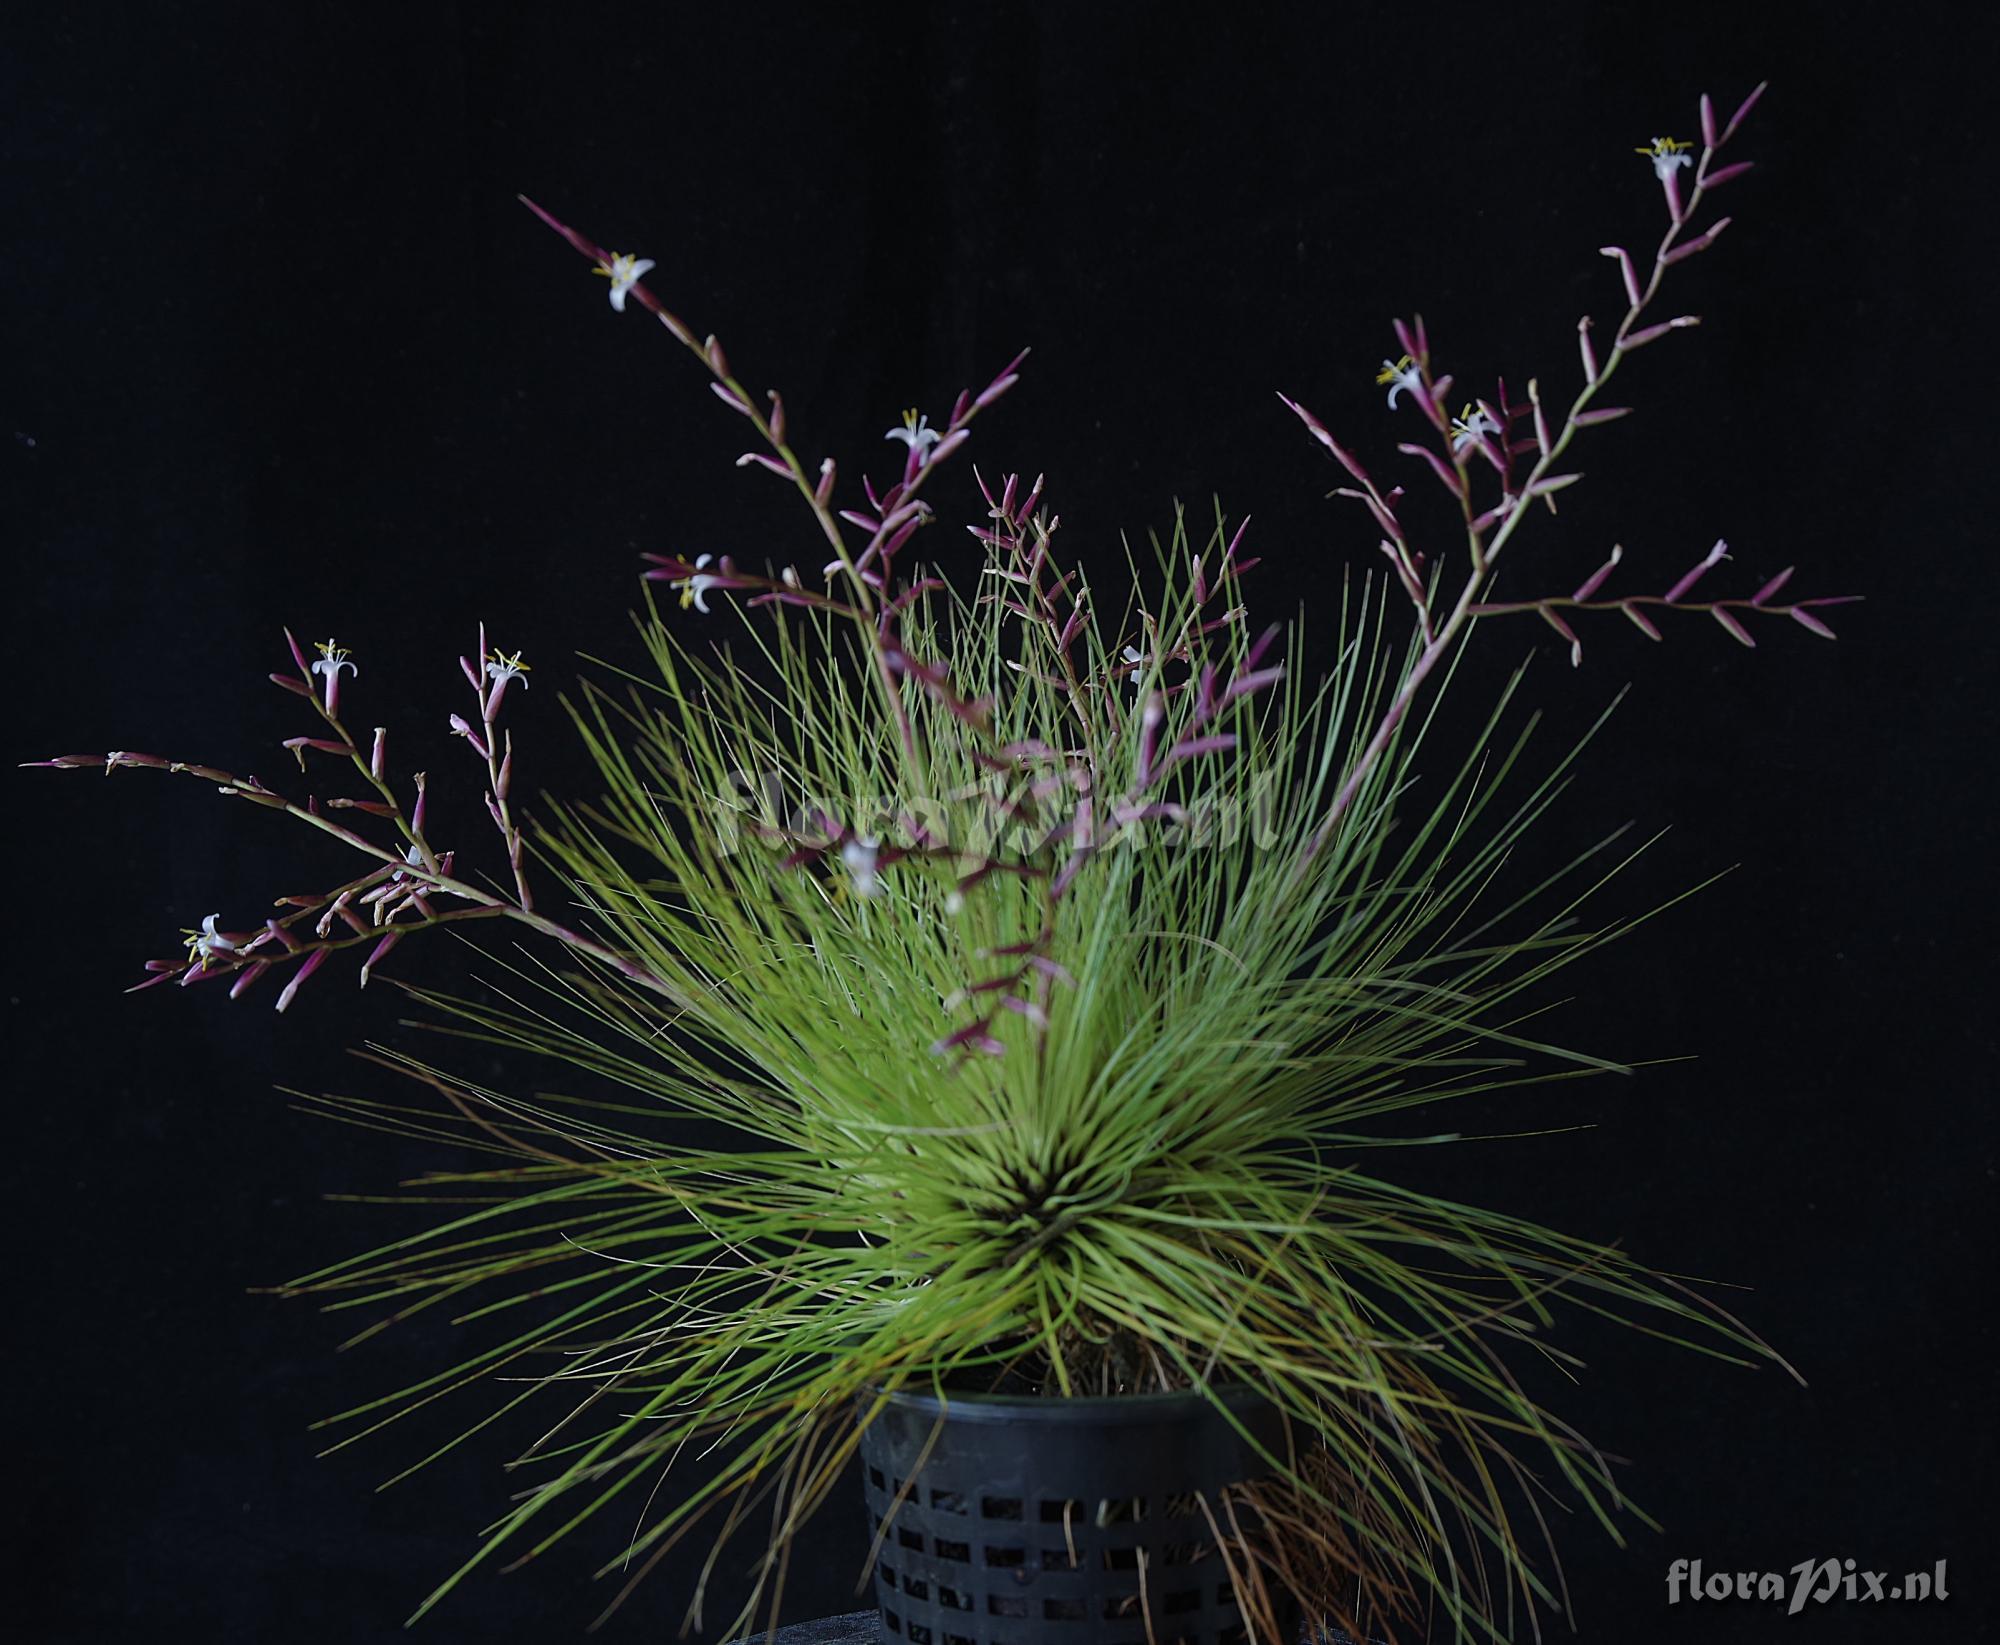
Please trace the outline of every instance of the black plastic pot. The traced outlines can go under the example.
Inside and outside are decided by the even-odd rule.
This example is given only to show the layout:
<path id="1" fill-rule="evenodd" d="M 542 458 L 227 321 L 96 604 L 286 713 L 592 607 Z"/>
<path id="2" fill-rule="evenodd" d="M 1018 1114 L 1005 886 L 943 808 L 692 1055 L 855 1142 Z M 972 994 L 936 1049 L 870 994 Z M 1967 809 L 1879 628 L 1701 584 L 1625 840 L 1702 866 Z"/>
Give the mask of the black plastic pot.
<path id="1" fill-rule="evenodd" d="M 896 1393 L 862 1434 L 860 1451 L 871 1526 L 878 1530 L 930 1444 L 930 1453 L 882 1537 L 875 1574 L 884 1641 L 914 1645 L 1148 1645 L 1148 1613 L 1157 1645 L 1239 1645 L 1249 1634 L 1196 1492 L 1219 1517 L 1222 1487 L 1268 1476 L 1270 1467 L 1205 1396 L 1193 1393 L 1074 1398 L 953 1394 L 946 1406 L 930 1394 Z M 1217 1390 L 1231 1412 L 1274 1456 L 1287 1454 L 1281 1413 L 1248 1388 Z M 1298 1619 L 1281 1594 L 1273 1594 L 1286 1639 L 1296 1635 Z"/>

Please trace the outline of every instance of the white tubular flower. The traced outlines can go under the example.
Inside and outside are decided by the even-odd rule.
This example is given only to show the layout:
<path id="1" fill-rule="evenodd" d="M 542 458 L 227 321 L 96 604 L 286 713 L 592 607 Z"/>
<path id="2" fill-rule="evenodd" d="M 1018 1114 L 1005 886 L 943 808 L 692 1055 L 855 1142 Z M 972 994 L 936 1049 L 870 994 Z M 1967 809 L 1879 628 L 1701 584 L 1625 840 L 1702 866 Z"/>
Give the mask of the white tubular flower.
<path id="1" fill-rule="evenodd" d="M 876 868 L 878 857 L 878 840 L 873 836 L 858 836 L 849 839 L 841 846 L 841 859 L 849 874 L 853 892 L 857 897 L 868 898 L 875 896 L 880 888 Z"/>
<path id="2" fill-rule="evenodd" d="M 1500 426 L 1485 410 L 1468 403 L 1457 418 L 1451 420 L 1451 448 L 1454 454 L 1477 444 L 1480 436 L 1500 434 Z"/>
<path id="3" fill-rule="evenodd" d="M 338 647 L 333 638 L 315 644 L 321 656 L 311 664 L 311 672 L 325 676 L 323 703 L 325 713 L 330 717 L 338 714 L 340 671 L 344 668 L 358 677 L 358 667 L 352 663 L 348 650 Z"/>
<path id="4" fill-rule="evenodd" d="M 1141 688 L 1146 669 L 1152 660 L 1150 654 L 1141 651 L 1137 646 L 1127 645 L 1122 649 L 1121 660 L 1130 668 L 1125 680 L 1136 691 Z"/>
<path id="5" fill-rule="evenodd" d="M 439 888 L 433 886 L 425 879 L 398 869 L 391 875 L 391 884 L 400 889 L 406 889 L 415 894 L 439 895 Z M 406 846 L 403 859 L 407 867 L 424 869 L 423 850 L 413 842 Z M 450 857 L 449 853 L 438 860 L 439 871 L 448 870 Z"/>
<path id="6" fill-rule="evenodd" d="M 351 662 L 349 649 L 338 647 L 333 638 L 315 644 L 321 656 L 311 664 L 312 673 L 328 675 L 330 681 L 344 668 L 358 676 L 358 667 Z"/>
<path id="7" fill-rule="evenodd" d="M 690 606 L 705 615 L 710 611 L 705 598 L 707 591 L 720 583 L 722 579 L 714 574 L 703 574 L 700 569 L 713 561 L 713 555 L 703 553 L 694 560 L 695 573 L 681 582 L 681 603 L 683 610 Z"/>
<path id="8" fill-rule="evenodd" d="M 1693 163 L 1690 151 L 1693 143 L 1665 137 L 1654 137 L 1650 145 L 1637 148 L 1633 152 L 1651 159 L 1657 179 L 1665 182 L 1677 168 L 1689 166 Z"/>
<path id="9" fill-rule="evenodd" d="M 914 407 L 904 413 L 903 427 L 888 430 L 884 438 L 902 441 L 914 451 L 920 452 L 920 462 L 927 456 L 929 449 L 937 444 L 941 437 L 939 432 L 929 427 L 927 417 L 921 416 Z"/>
<path id="10" fill-rule="evenodd" d="M 1405 355 L 1393 362 L 1385 359 L 1375 378 L 1378 386 L 1388 385 L 1387 406 L 1393 410 L 1400 394 L 1406 390 L 1421 394 L 1423 385 L 1421 373 L 1410 356 Z"/>
<path id="11" fill-rule="evenodd" d="M 522 653 L 518 651 L 510 657 L 495 650 L 484 659 L 484 671 L 488 678 L 501 683 L 523 678 L 530 668 L 522 659 Z"/>
<path id="12" fill-rule="evenodd" d="M 592 272 L 610 278 L 609 300 L 613 309 L 623 313 L 627 293 L 641 277 L 656 266 L 655 261 L 626 254 L 613 255 L 609 264 L 598 264 Z"/>
<path id="13" fill-rule="evenodd" d="M 205 968 L 213 955 L 237 952 L 240 945 L 217 930 L 218 914 L 212 913 L 204 918 L 200 931 L 188 930 L 184 932 L 191 959 Z"/>

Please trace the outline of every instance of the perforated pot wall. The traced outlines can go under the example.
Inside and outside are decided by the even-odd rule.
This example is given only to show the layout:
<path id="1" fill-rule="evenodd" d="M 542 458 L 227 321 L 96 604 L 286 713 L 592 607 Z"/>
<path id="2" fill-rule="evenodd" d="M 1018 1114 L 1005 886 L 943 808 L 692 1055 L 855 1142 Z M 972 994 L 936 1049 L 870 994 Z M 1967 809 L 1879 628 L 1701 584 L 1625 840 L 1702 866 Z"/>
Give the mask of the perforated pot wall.
<path id="1" fill-rule="evenodd" d="M 1207 1398 L 1193 1393 L 1086 1398 L 953 1395 L 947 1409 L 933 1395 L 895 1394 L 863 1434 L 860 1449 L 871 1528 L 879 1528 L 937 1428 L 929 1456 L 882 1539 L 875 1576 L 885 1641 L 899 1645 L 1147 1645 L 1147 1612 L 1157 1645 L 1241 1645 L 1249 1636 L 1197 1491 L 1219 1517 L 1221 1488 L 1269 1475 L 1270 1468 Z M 1284 1425 L 1277 1410 L 1246 1388 L 1220 1395 L 1240 1423 L 1275 1456 L 1285 1456 Z M 1296 1632 L 1297 1618 L 1275 1594 L 1287 1639 Z"/>

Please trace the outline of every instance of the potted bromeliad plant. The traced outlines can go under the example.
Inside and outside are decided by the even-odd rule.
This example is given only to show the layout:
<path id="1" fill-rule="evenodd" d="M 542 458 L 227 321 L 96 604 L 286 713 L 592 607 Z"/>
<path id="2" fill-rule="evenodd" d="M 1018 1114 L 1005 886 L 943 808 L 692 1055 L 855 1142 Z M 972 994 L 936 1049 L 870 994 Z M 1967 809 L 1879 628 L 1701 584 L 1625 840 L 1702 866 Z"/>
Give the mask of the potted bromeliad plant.
<path id="1" fill-rule="evenodd" d="M 127 751 L 52 759 L 53 767 L 179 771 L 351 846 L 353 877 L 255 918 L 206 916 L 147 982 L 270 990 L 280 1008 L 348 956 L 365 984 L 414 933 L 496 920 L 547 944 L 533 1003 L 418 994 L 455 1030 L 558 1060 L 599 1093 L 511 1098 L 399 1054 L 437 1111 L 354 1103 L 351 1118 L 457 1143 L 473 1157 L 422 1184 L 466 1196 L 428 1232 L 281 1286 L 287 1292 L 498 1317 L 501 1339 L 423 1383 L 347 1415 L 377 1424 L 449 1387 L 490 1377 L 501 1406 L 554 1401 L 558 1420 L 517 1464 L 533 1482 L 418 1615 L 482 1561 L 540 1550 L 616 1498 L 641 1518 L 610 1564 L 624 1594 L 696 1525 L 769 1522 L 737 1628 L 778 1605 L 792 1541 L 858 1454 L 876 1534 L 869 1561 L 887 1629 L 912 1643 L 1281 1639 L 1308 1616 L 1380 1636 L 1505 1637 L 1554 1590 L 1524 1504 L 1549 1478 L 1601 1521 L 1624 1504 L 1604 1457 L 1525 1390 L 1509 1364 L 1568 1302 L 1742 1362 L 1777 1359 L 1745 1326 L 1616 1249 L 1398 1186 L 1367 1150 L 1408 1111 L 1604 1063 L 1527 1033 L 1522 993 L 1618 933 L 1579 925 L 1566 881 L 1496 908 L 1494 870 L 1549 803 L 1569 761 L 1524 780 L 1505 687 L 1469 747 L 1441 751 L 1434 709 L 1479 618 L 1533 612 L 1575 648 L 1582 613 L 1617 612 L 1649 634 L 1695 613 L 1743 645 L 1774 618 L 1830 632 L 1786 577 L 1708 598 L 1722 543 L 1656 594 L 1622 591 L 1617 551 L 1578 588 L 1526 598 L 1501 593 L 1587 429 L 1625 414 L 1606 394 L 1632 355 L 1694 320 L 1655 312 L 1672 267 L 1716 243 L 1709 197 L 1748 168 L 1722 159 L 1758 92 L 1725 125 L 1702 98 L 1699 144 L 1658 137 L 1641 150 L 1665 209 L 1651 260 L 1613 247 L 1623 318 L 1579 327 L 1580 373 L 1457 392 L 1420 320 L 1404 323 L 1377 379 L 1418 483 L 1447 491 L 1463 521 L 1457 545 L 1417 542 L 1395 487 L 1287 399 L 1378 540 L 1388 575 L 1355 579 L 1327 631 L 1260 626 L 1242 528 L 1176 526 L 1153 565 L 1108 588 L 1066 558 L 1042 482 L 980 477 L 977 522 L 916 564 L 940 483 L 1022 362 L 932 420 L 912 412 L 892 431 L 894 472 L 858 481 L 799 452 L 779 395 L 758 396 L 642 282 L 653 263 L 608 251 L 532 206 L 607 281 L 612 308 L 642 313 L 691 354 L 751 442 L 741 462 L 797 493 L 809 531 L 797 565 L 660 553 L 647 575 L 693 614 L 647 608 L 648 677 L 584 685 L 567 708 L 603 776 L 598 799 L 525 805 L 509 718 L 529 665 L 481 635 L 451 727 L 483 774 L 486 818 L 443 818 L 350 709 L 364 683 L 345 647 L 296 644 L 276 683 L 302 700 L 298 795 L 212 766 Z M 735 650 L 711 646 L 713 622 L 740 624 Z M 472 867 L 490 825 L 497 874 Z"/>

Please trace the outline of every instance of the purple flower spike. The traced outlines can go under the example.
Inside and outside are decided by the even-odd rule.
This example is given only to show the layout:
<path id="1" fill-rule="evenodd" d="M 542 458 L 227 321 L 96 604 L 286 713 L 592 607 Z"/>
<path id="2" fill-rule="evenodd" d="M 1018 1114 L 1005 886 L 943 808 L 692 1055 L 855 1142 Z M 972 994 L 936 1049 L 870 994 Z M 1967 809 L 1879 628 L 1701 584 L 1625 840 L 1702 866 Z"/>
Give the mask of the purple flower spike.
<path id="1" fill-rule="evenodd" d="M 1667 321 L 1643 328 L 1626 336 L 1617 345 L 1621 351 L 1629 352 L 1645 345 L 1665 335 L 1670 331 L 1689 328 L 1700 324 L 1699 316 L 1683 315 Z"/>
<path id="2" fill-rule="evenodd" d="M 1742 645 L 1751 648 L 1755 648 L 1755 640 L 1737 619 L 1728 611 L 1718 606 L 1711 609 L 1711 614 L 1718 624 Z"/>
<path id="3" fill-rule="evenodd" d="M 1278 397 L 1305 425 L 1313 437 L 1324 445 L 1358 483 L 1365 488 L 1371 485 L 1368 475 L 1358 462 L 1336 441 L 1322 423 L 1302 405 L 1279 392 Z"/>
<path id="4" fill-rule="evenodd" d="M 238 997 L 257 982 L 271 967 L 273 962 L 260 959 L 252 962 L 241 972 L 229 991 L 229 998 L 233 1000 Z"/>
<path id="5" fill-rule="evenodd" d="M 1663 266 L 1671 266 L 1708 249 L 1733 220 L 1724 216 L 1702 234 L 1668 252 L 1661 260 Z"/>
<path id="6" fill-rule="evenodd" d="M 1420 367 L 1428 367 L 1428 340 L 1420 314 L 1409 325 L 1399 318 L 1391 320 L 1400 350 Z"/>
<path id="7" fill-rule="evenodd" d="M 1004 1053 L 1004 1046 L 990 1034 L 991 1019 L 988 1015 L 933 1043 L 931 1049 L 935 1055 L 943 1055 L 962 1050 L 977 1050 L 992 1055 Z"/>
<path id="8" fill-rule="evenodd" d="M 1774 576 L 1753 595 L 1750 602 L 1752 606 L 1761 606 L 1784 586 L 1793 574 L 1794 567 L 1786 567 Z"/>
<path id="9" fill-rule="evenodd" d="M 482 759 L 489 758 L 488 746 L 461 715 L 455 713 L 449 716 L 450 727 L 454 734 L 465 738 L 476 754 Z"/>
<path id="10" fill-rule="evenodd" d="M 306 769 L 304 750 L 308 747 L 337 756 L 346 756 L 349 751 L 347 745 L 333 740 L 306 736 L 284 739 L 282 745 L 293 752 L 302 771 Z"/>
<path id="11" fill-rule="evenodd" d="M 1727 166 L 1707 175 L 1703 180 L 1704 189 L 1713 189 L 1753 169 L 1754 162 L 1739 162 Z"/>
<path id="12" fill-rule="evenodd" d="M 1768 85 L 1768 81 L 1760 83 L 1753 89 L 1739 106 L 1722 133 L 1721 142 L 1725 143 L 1733 136 L 1740 125 L 1761 98 Z"/>
<path id="13" fill-rule="evenodd" d="M 1719 538 L 1705 558 L 1680 579 L 1664 597 L 1665 603 L 1672 604 L 1688 592 L 1705 572 L 1727 557 L 1727 544 Z"/>
<path id="14" fill-rule="evenodd" d="M 1034 955 L 1028 960 L 1029 965 L 1051 980 L 1072 987 L 1076 986 L 1074 976 L 1060 963 L 1045 955 Z"/>
<path id="15" fill-rule="evenodd" d="M 1065 861 L 1050 883 L 1049 897 L 1052 902 L 1061 899 L 1087 862 L 1090 852 L 1080 848 Z M 1088 816 L 1088 801 L 1079 806 L 1079 817 Z"/>
<path id="16" fill-rule="evenodd" d="M 1624 247 L 1617 246 L 1600 247 L 1600 255 L 1615 259 L 1618 263 L 1631 307 L 1637 309 L 1642 304 L 1643 296 L 1641 284 L 1631 257 Z"/>
<path id="17" fill-rule="evenodd" d="M 1166 763 L 1170 765 L 1209 754 L 1229 751 L 1237 745 L 1238 739 L 1234 734 L 1223 733 L 1206 735 L 1183 740 L 1175 745 L 1169 752 Z"/>
<path id="18" fill-rule="evenodd" d="M 1443 486 L 1455 497 L 1463 496 L 1463 482 L 1459 474 L 1439 456 L 1428 448 L 1413 443 L 1403 442 L 1398 444 L 1397 450 L 1424 460 Z"/>
<path id="19" fill-rule="evenodd" d="M 281 993 L 274 1008 L 281 1013 L 287 1009 L 301 986 L 324 962 L 331 949 L 319 948 L 308 955 Z"/>
<path id="20" fill-rule="evenodd" d="M 1007 994 L 1000 999 L 1000 1006 L 1022 1016 L 1038 1029 L 1046 1029 L 1048 1025 L 1047 1013 L 1038 1005 L 1017 995 Z"/>
<path id="21" fill-rule="evenodd" d="M 1580 586 L 1571 597 L 1574 602 L 1582 602 L 1589 599 L 1605 581 L 1622 559 L 1622 545 L 1614 545 L 1608 560 Z"/>
<path id="22" fill-rule="evenodd" d="M 986 409 L 1019 381 L 1019 369 L 1028 356 L 1030 349 L 1023 349 L 972 402 L 975 409 Z M 952 421 L 956 423 L 961 420 L 955 413 Z"/>
<path id="23" fill-rule="evenodd" d="M 1624 603 L 1620 608 L 1627 617 L 1649 638 L 1659 642 L 1663 636 L 1655 624 L 1633 605 Z"/>
<path id="24" fill-rule="evenodd" d="M 360 972 L 360 986 L 365 988 L 376 965 L 385 958 L 401 939 L 402 934 L 401 930 L 392 930 L 376 944 L 365 961 Z"/>
<path id="25" fill-rule="evenodd" d="M 1581 660 L 1581 647 L 1580 640 L 1563 617 L 1547 604 L 1538 605 L 1539 614 L 1569 643 L 1572 667 L 1579 667 Z"/>
<path id="26" fill-rule="evenodd" d="M 1165 710 L 1158 693 L 1148 691 L 1141 713 L 1141 736 L 1137 770 L 1137 781 L 1141 787 L 1148 785 L 1154 774 L 1154 765 L 1158 743 L 1165 716 Z"/>
<path id="27" fill-rule="evenodd" d="M 1677 172 L 1668 170 L 1661 178 L 1663 188 L 1671 220 L 1678 225 L 1684 220 L 1686 214 Z"/>
<path id="28" fill-rule="evenodd" d="M 517 195 L 517 199 L 545 224 L 559 234 L 576 250 L 595 261 L 603 261 L 606 255 L 602 249 L 553 217 L 537 204 L 524 195 Z"/>

